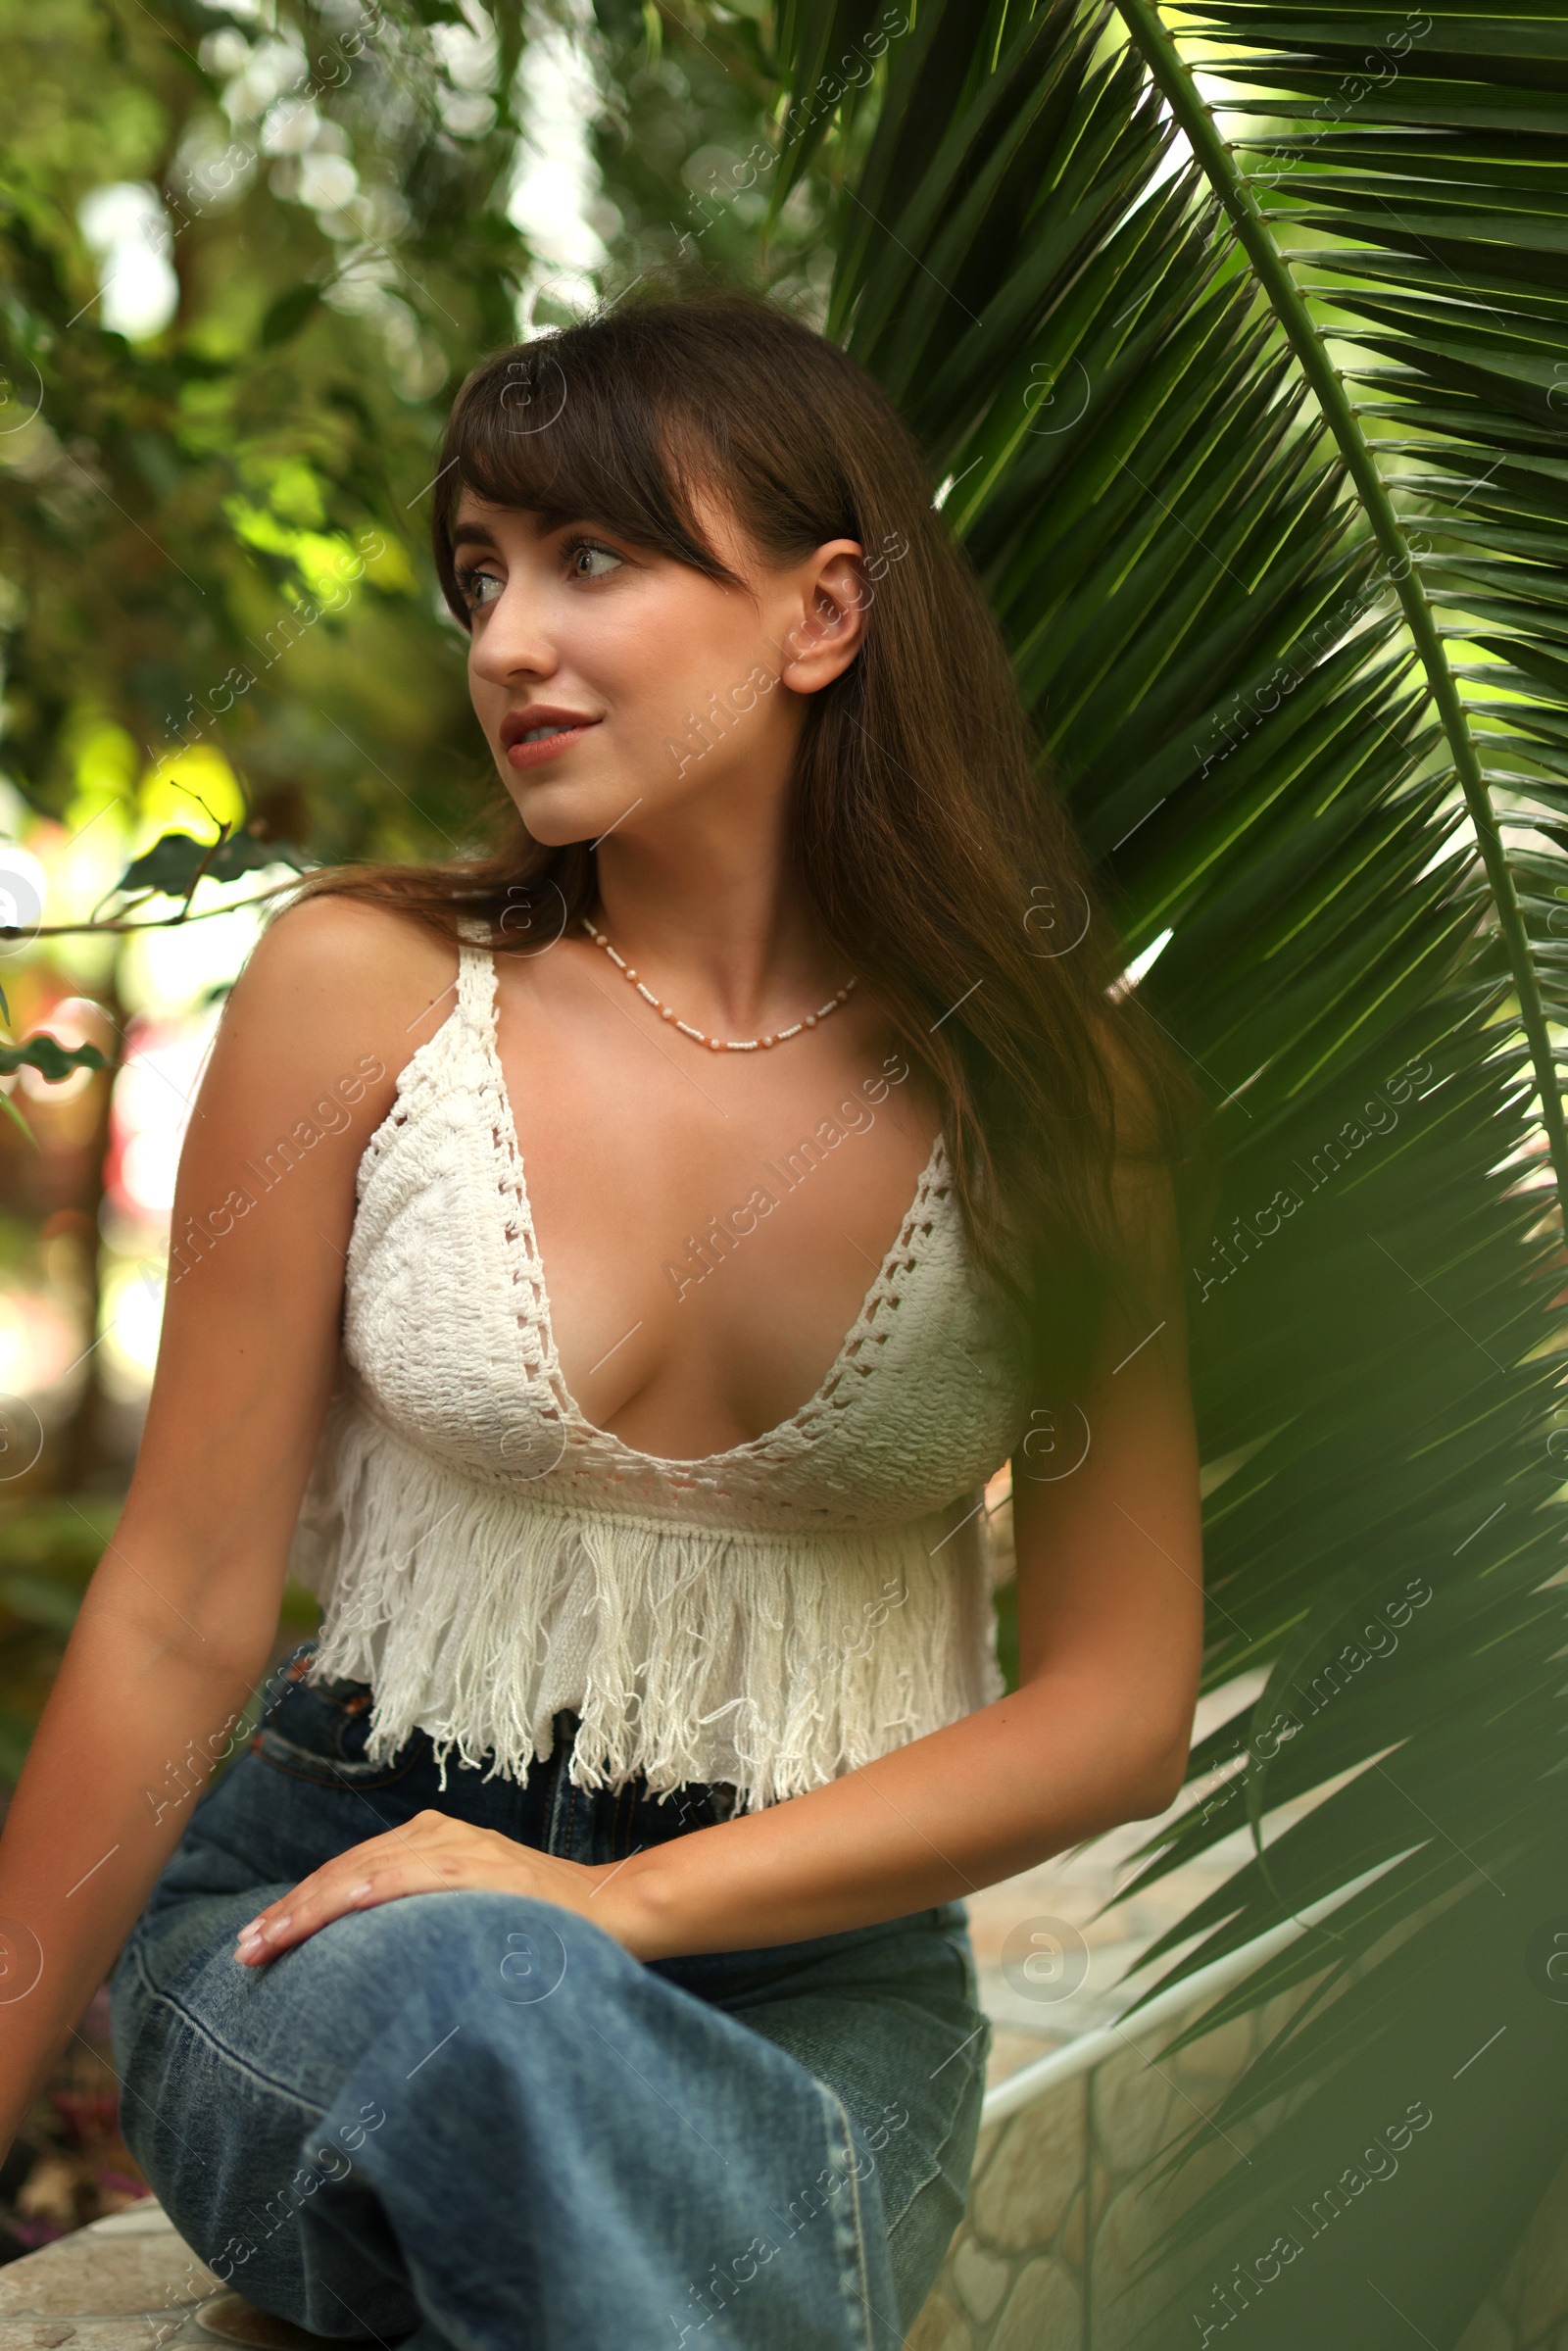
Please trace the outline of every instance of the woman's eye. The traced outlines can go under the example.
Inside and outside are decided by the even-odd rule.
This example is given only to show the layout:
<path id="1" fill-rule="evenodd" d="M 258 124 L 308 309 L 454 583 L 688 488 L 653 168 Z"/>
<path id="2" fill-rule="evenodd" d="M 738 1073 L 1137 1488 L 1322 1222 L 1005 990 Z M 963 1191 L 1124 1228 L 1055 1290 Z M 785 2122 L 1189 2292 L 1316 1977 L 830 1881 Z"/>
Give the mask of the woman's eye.
<path id="1" fill-rule="evenodd" d="M 610 568 L 620 565 L 623 560 L 612 550 L 595 542 L 580 539 L 570 542 L 564 551 L 568 564 L 574 576 L 581 578 L 598 578 L 609 576 Z"/>
<path id="2" fill-rule="evenodd" d="M 457 575 L 460 591 L 471 609 L 482 609 L 497 600 L 504 584 L 493 574 L 475 570 L 460 569 Z"/>

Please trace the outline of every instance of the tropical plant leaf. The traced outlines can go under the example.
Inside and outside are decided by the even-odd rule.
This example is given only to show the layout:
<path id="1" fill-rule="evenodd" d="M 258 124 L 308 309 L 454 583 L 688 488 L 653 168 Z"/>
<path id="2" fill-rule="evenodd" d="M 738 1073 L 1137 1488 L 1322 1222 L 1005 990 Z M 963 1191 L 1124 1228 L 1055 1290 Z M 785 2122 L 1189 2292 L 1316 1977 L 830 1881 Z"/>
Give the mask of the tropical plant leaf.
<path id="1" fill-rule="evenodd" d="M 20 1044 L 0 1042 L 0 1074 L 9 1075 L 25 1066 L 31 1067 L 50 1083 L 62 1082 L 79 1069 L 95 1070 L 109 1067 L 109 1063 L 102 1052 L 90 1043 L 65 1048 L 49 1033 L 41 1031 Z"/>
<path id="2" fill-rule="evenodd" d="M 1568 1045 L 1568 33 L 1550 14 L 1472 4 L 1380 17 L 1354 7 L 923 0 L 843 147 L 846 176 L 828 328 L 876 374 L 923 439 L 951 524 L 986 582 L 1048 757 L 1136 954 L 1169 931 L 1142 995 L 1209 1084 L 1227 1163 L 1223 1203 L 1188 1301 L 1206 1481 L 1207 1689 L 1235 1690 L 1229 1720 L 1193 1753 L 1194 1805 L 1151 1840 L 1131 1891 L 1244 1830 L 1233 1875 L 1158 1942 L 1144 1998 L 1321 1900 L 1360 1887 L 1202 2019 L 1244 2014 L 1293 1987 L 1300 2002 L 1182 2152 L 1235 2150 L 1169 2237 L 1170 2308 L 1139 2343 L 1191 2338 L 1174 2287 L 1199 2245 L 1218 2278 L 1289 2229 L 1312 2252 L 1271 2285 L 1258 2338 L 1276 2347 L 1454 2338 L 1515 2242 L 1568 2141 L 1568 2037 L 1543 1973 L 1544 1935 L 1568 1926 L 1563 1560 L 1563 1057 Z M 1412 2188 L 1324 2242 L 1296 2214 L 1413 2097 L 1432 2103 Z M 821 0 L 781 20 L 779 111 L 788 137 L 862 17 Z"/>
<path id="3" fill-rule="evenodd" d="M 165 834 L 127 866 L 115 887 L 122 892 L 140 891 L 183 900 L 189 897 L 200 879 L 206 877 L 224 882 L 244 875 L 281 862 L 303 870 L 301 854 L 289 844 L 260 841 L 247 833 L 220 834 L 216 842 L 204 843 L 180 831 Z"/>
<path id="4" fill-rule="evenodd" d="M 286 289 L 270 304 L 262 319 L 258 340 L 262 349 L 271 349 L 290 341 L 320 307 L 322 290 L 312 282 L 302 282 Z"/>

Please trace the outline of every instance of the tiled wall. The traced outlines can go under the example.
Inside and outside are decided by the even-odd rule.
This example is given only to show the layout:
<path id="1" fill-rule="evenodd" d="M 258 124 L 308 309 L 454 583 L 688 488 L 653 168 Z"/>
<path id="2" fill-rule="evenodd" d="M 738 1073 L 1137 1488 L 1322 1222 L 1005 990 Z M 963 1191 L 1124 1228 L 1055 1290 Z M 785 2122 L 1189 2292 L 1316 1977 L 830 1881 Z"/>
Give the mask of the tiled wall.
<path id="1" fill-rule="evenodd" d="M 1213 2160 L 1196 2156 L 1158 2207 L 1142 2173 L 1151 2155 L 1188 2129 L 1196 2108 L 1207 2113 L 1250 2056 L 1259 2030 L 1258 2019 L 1244 2017 L 1152 2069 L 1140 2048 L 1156 2055 L 1173 2033 L 1168 2023 L 1147 2037 L 1133 2019 L 1128 2044 L 982 2131 L 965 2223 L 956 2237 L 938 2284 L 908 2338 L 908 2351 L 1120 2351 L 1169 2289 L 1166 2277 L 1129 2291 L 1125 2283 L 1144 2243 L 1231 2159 L 1219 2139 Z M 1285 2010 L 1278 2004 L 1261 2012 L 1271 2031 Z"/>
<path id="2" fill-rule="evenodd" d="M 1171 2292 L 1172 2273 L 1164 2267 L 1143 2285 L 1127 2283 L 1142 2254 L 1169 2222 L 1232 2159 L 1216 2137 L 1212 2159 L 1197 2154 L 1170 2186 L 1152 2187 L 1144 2170 L 1151 2156 L 1188 2131 L 1198 2109 L 1207 2115 L 1259 2043 L 1275 2033 L 1302 1994 L 1295 1991 L 1166 2058 L 1173 2021 L 1148 2033 L 1132 2019 L 1128 2045 L 1063 2080 L 982 2133 L 966 2215 L 935 2289 L 907 2338 L 906 2351 L 1122 2351 Z M 1568 2351 L 1568 2166 L 1566 2162 L 1512 2258 L 1454 2351 Z M 1164 2323 L 1171 2343 L 1198 2341 L 1185 2300 Z M 1191 2308 L 1209 2309 L 1207 2273 L 1195 2272 Z"/>

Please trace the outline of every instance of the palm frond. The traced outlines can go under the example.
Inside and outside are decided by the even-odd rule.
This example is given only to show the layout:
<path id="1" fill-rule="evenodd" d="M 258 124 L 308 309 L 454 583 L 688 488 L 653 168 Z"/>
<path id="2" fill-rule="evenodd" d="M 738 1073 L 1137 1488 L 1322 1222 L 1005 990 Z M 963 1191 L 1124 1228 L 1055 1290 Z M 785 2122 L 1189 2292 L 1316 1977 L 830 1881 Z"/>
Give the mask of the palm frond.
<path id="1" fill-rule="evenodd" d="M 1366 2236 L 1319 2246 L 1270 2294 L 1269 2344 L 1388 2342 L 1388 2303 L 1449 2342 L 1515 2241 L 1564 2147 L 1568 2042 L 1541 1973 L 1542 1938 L 1565 1891 L 1562 1517 L 1563 1058 L 1568 1037 L 1568 575 L 1561 531 L 1568 492 L 1568 35 L 1559 19 L 1471 2 L 1403 15 L 1210 0 L 1186 8 L 922 0 L 851 128 L 829 328 L 880 378 L 951 483 L 943 510 L 986 582 L 1059 789 L 1100 864 L 1132 952 L 1173 934 L 1141 985 L 1151 1009 L 1207 1076 L 1226 1147 L 1226 1199 L 1190 1297 L 1200 1437 L 1215 1474 L 1206 1514 L 1209 1689 L 1262 1669 L 1267 1682 L 1192 1758 L 1204 1797 L 1147 1848 L 1143 1884 L 1247 1826 L 1252 1857 L 1156 1946 L 1169 1984 L 1374 1871 L 1359 1892 L 1226 1997 L 1232 2014 L 1298 1985 L 1306 1996 L 1191 2144 L 1225 2133 L 1241 2152 L 1191 2206 L 1170 2251 L 1205 2238 L 1217 2270 L 1256 2249 L 1410 2097 L 1432 2102 L 1419 2189 L 1380 2211 L 1372 2295 Z M 787 117 L 820 130 L 825 61 L 854 47 L 866 12 L 802 0 L 780 27 Z"/>

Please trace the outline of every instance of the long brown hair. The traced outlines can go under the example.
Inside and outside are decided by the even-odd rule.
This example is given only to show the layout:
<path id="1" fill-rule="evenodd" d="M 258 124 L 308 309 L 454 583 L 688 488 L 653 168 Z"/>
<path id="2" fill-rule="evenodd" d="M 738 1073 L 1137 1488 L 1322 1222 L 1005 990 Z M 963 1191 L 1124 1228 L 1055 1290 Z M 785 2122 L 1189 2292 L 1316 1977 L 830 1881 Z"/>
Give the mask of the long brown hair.
<path id="1" fill-rule="evenodd" d="M 1018 1319 L 1043 1395 L 1080 1389 L 1107 1297 L 1136 1298 L 1137 1242 L 1116 1204 L 1115 1171 L 1136 1159 L 1183 1173 L 1201 1164 L 1201 1101 L 1158 1029 L 1120 983 L 1124 953 L 1026 721 L 1004 642 L 971 564 L 934 507 L 934 479 L 912 435 L 874 381 L 839 348 L 759 296 L 651 286 L 570 327 L 499 352 L 473 370 L 455 401 L 440 457 L 433 514 L 433 556 L 448 604 L 466 628 L 469 617 L 454 574 L 451 526 L 462 491 L 540 514 L 546 528 L 588 516 L 724 584 L 741 585 L 704 539 L 686 493 L 695 481 L 712 487 L 765 562 L 786 566 L 839 536 L 864 548 L 870 600 L 862 645 L 840 678 L 808 700 L 794 779 L 794 855 L 823 932 L 885 1007 L 906 1052 L 942 1099 L 960 1205 L 975 1263 Z M 488 920 L 496 947 L 516 946 L 528 917 L 574 924 L 595 901 L 595 858 L 588 844 L 538 845 L 497 783 L 502 822 L 495 855 L 430 865 L 337 868 L 311 876 L 305 894 L 330 891 L 394 905 L 454 936 L 460 916 Z M 693 720 L 693 751 L 734 717 L 716 695 Z"/>

